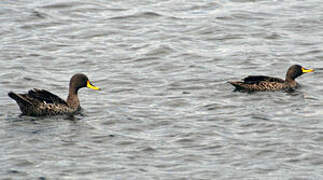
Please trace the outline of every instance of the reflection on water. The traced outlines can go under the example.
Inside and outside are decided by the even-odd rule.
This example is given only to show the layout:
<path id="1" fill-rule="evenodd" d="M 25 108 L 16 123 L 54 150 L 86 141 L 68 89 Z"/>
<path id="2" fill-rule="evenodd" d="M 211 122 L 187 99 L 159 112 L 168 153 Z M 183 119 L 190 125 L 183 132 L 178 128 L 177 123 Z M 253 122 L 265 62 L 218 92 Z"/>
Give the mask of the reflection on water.
<path id="1" fill-rule="evenodd" d="M 1 43 L 0 100 L 1 178 L 44 179 L 104 179 L 108 177 L 114 179 L 322 179 L 322 118 L 323 89 L 320 82 L 322 78 L 322 30 L 321 14 L 323 6 L 320 1 L 312 0 L 305 3 L 301 1 L 206 1 L 192 2 L 170 1 L 84 1 L 80 2 L 52 1 L 0 1 L 0 31 Z M 72 118 L 64 116 L 36 118 L 21 116 L 17 104 L 6 95 L 10 91 L 24 93 L 33 88 L 44 88 L 65 99 L 68 91 L 68 85 L 71 75 L 80 72 L 84 73 L 98 86 L 104 89 L 99 92 L 80 90 L 78 95 L 85 112 Z M 227 81 L 240 79 L 250 74 L 283 77 L 288 67 L 294 63 L 316 69 L 315 73 L 305 75 L 296 79 L 303 87 L 292 93 L 277 92 L 235 93 Z"/>

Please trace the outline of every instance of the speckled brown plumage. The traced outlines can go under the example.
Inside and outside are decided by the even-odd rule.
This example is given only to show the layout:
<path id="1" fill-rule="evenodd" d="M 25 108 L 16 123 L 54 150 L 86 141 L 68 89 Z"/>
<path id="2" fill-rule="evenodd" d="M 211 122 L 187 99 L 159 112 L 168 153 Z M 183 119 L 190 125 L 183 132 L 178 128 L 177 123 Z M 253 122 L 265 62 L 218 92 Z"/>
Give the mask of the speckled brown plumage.
<path id="1" fill-rule="evenodd" d="M 285 80 L 278 78 L 266 76 L 249 76 L 243 79 L 243 81 L 233 81 L 235 82 L 230 81 L 229 83 L 233 85 L 235 88 L 235 90 L 246 91 L 252 92 L 253 91 L 267 91 L 288 90 L 292 90 L 298 87 L 300 85 L 294 80 L 298 77 L 305 73 L 315 71 L 312 69 L 306 69 L 299 65 L 292 65 L 288 70 L 286 74 Z"/>
<path id="2" fill-rule="evenodd" d="M 59 97 L 45 90 L 35 89 L 31 90 L 26 94 L 17 94 L 13 92 L 8 93 L 9 97 L 10 97 L 16 101 L 23 115 L 34 116 L 54 115 L 67 114 L 73 114 L 81 109 L 80 104 L 78 97 L 78 90 L 84 87 L 88 87 L 95 90 L 100 90 L 91 84 L 86 75 L 82 74 L 75 74 L 70 81 L 69 90 L 69 94 L 66 102 Z"/>

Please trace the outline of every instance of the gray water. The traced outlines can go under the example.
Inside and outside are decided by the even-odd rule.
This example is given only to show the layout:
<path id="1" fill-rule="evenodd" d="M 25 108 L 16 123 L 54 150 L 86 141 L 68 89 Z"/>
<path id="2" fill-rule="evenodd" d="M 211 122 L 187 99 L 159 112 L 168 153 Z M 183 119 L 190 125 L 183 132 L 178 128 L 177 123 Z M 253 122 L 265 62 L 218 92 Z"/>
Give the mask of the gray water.
<path id="1" fill-rule="evenodd" d="M 2 179 L 194 179 L 323 179 L 323 60 L 323 3 L 319 0 L 250 0 L 188 1 L 166 0 L 156 1 L 138 0 L 124 1 L 88 0 L 81 1 L 21 0 L 0 0 L 0 175 Z M 79 95 L 84 112 L 73 119 L 62 116 L 40 118 L 21 116 L 17 104 L 6 95 L 10 91 L 24 93 L 33 87 L 46 89 L 66 99 L 69 80 L 74 73 L 84 72 L 96 86 L 101 87 L 103 91 L 94 91 L 85 88 L 80 90 Z M 296 80 L 303 86 L 294 93 L 276 92 L 245 93 L 233 92 L 233 87 L 227 81 L 240 79 L 250 74 L 283 77 L 292 64 L 300 64 L 308 68 L 315 68 L 316 72 L 303 75 Z"/>

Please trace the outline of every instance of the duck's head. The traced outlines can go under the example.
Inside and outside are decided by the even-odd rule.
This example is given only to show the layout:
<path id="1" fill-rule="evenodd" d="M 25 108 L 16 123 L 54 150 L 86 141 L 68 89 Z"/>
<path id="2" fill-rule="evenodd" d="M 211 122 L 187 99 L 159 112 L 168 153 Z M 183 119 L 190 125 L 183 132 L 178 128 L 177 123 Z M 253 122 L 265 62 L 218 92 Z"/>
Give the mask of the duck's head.
<path id="1" fill-rule="evenodd" d="M 92 84 L 89 80 L 87 76 L 81 73 L 73 75 L 70 81 L 70 90 L 73 90 L 76 94 L 77 92 L 80 88 L 87 87 L 94 90 L 99 90 L 101 89 L 97 87 Z"/>
<path id="2" fill-rule="evenodd" d="M 290 67 L 287 72 L 286 76 L 286 80 L 294 80 L 298 77 L 305 73 L 311 72 L 315 72 L 314 71 L 313 69 L 307 69 L 299 65 L 294 65 Z"/>

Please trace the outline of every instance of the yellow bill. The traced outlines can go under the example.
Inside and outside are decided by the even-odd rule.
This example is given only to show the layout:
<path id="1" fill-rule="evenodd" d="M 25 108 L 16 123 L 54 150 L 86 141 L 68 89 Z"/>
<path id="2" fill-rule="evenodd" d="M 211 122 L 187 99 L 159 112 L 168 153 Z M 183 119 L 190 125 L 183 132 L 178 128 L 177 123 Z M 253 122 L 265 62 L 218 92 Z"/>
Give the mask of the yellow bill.
<path id="1" fill-rule="evenodd" d="M 94 90 L 101 90 L 101 89 L 91 84 L 89 80 L 87 82 L 87 87 Z"/>
<path id="2" fill-rule="evenodd" d="M 302 67 L 302 72 L 305 73 L 310 72 L 314 72 L 314 70 L 312 69 L 306 69 Z"/>

